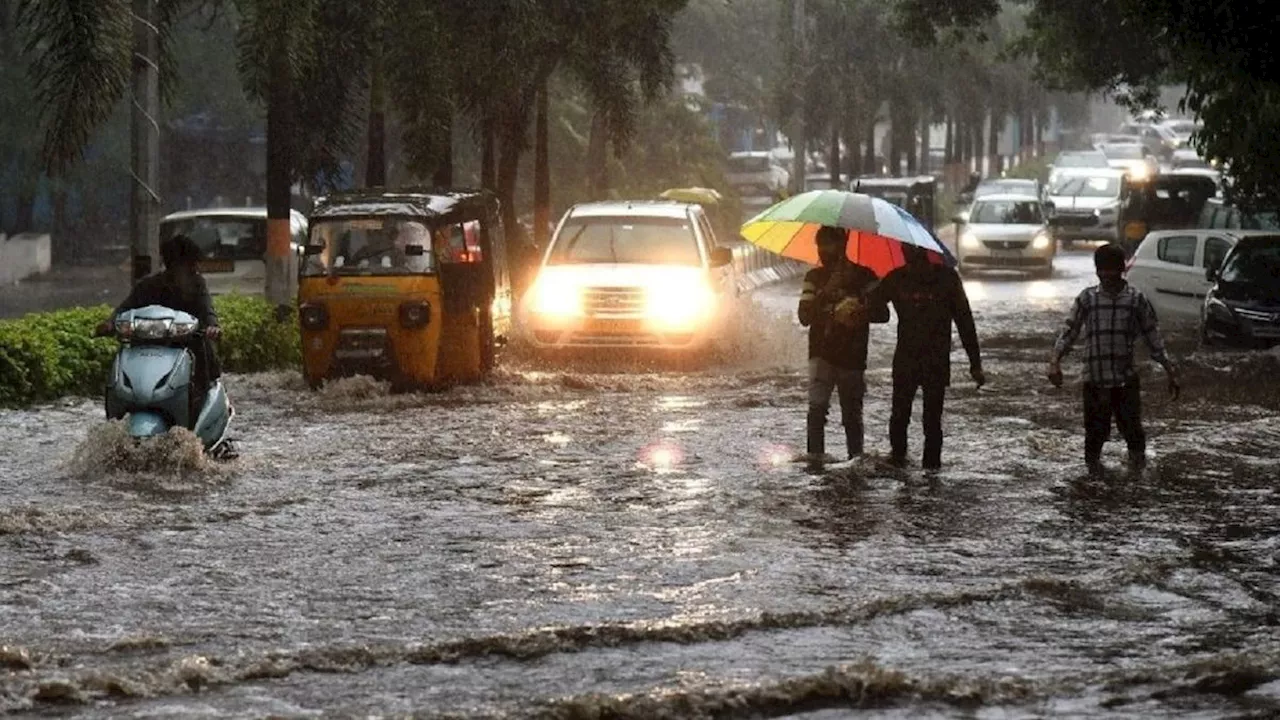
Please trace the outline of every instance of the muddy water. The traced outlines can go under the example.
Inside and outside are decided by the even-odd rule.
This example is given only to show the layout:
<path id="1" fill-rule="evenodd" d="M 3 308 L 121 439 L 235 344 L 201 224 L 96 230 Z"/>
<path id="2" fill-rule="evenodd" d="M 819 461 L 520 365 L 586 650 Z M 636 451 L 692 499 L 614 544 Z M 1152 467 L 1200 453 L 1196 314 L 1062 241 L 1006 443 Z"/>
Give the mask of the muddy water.
<path id="1" fill-rule="evenodd" d="M 208 465 L 180 433 L 155 450 L 134 449 L 89 400 L 0 415 L 0 710 L 77 717 L 391 715 L 486 717 L 839 717 L 859 705 L 871 716 L 1265 717 L 1280 711 L 1280 633 L 1275 625 L 1280 425 L 1275 419 L 1275 356 L 1192 355 L 1184 401 L 1169 405 L 1152 374 L 1146 399 L 1155 460 L 1142 476 L 1125 472 L 1120 448 L 1110 448 L 1105 478 L 1083 477 L 1076 392 L 1042 382 L 1044 345 L 1071 296 L 1088 281 L 1085 257 L 1067 257 L 1057 278 L 1042 282 L 997 278 L 971 282 L 992 385 L 979 393 L 957 372 L 949 402 L 946 468 L 936 477 L 884 465 L 891 327 L 876 330 L 867 412 L 871 458 L 816 472 L 793 460 L 802 437 L 805 396 L 799 331 L 788 318 L 796 287 L 768 289 L 744 322 L 750 351 L 695 371 L 588 365 L 552 368 L 514 351 L 492 385 L 429 395 L 388 396 L 378 384 L 356 378 L 312 394 L 288 374 L 232 378 L 242 459 Z"/>

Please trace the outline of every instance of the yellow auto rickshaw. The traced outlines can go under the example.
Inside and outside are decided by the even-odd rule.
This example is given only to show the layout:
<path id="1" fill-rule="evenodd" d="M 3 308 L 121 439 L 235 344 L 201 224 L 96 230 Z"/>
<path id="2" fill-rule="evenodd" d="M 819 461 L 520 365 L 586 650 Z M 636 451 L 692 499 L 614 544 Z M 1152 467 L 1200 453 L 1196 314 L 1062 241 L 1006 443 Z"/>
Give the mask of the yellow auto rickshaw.
<path id="1" fill-rule="evenodd" d="M 300 268 L 299 313 L 305 378 L 314 389 L 328 378 L 364 374 L 391 381 L 398 388 L 429 387 L 479 380 L 493 370 L 496 346 L 510 333 L 513 297 L 498 202 L 488 191 L 376 191 L 337 194 L 318 199 L 309 220 L 309 237 Z"/>

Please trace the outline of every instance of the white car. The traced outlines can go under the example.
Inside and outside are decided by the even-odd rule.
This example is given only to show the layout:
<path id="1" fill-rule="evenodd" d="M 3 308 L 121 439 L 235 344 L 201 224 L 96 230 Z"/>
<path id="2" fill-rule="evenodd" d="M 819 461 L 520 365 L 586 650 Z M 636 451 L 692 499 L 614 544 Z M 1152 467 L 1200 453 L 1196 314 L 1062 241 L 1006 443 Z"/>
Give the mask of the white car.
<path id="1" fill-rule="evenodd" d="M 786 190 L 790 181 L 790 174 L 770 152 L 764 151 L 731 153 L 728 159 L 726 180 L 740 196 L 744 210 L 753 214 L 773 205 L 778 194 Z"/>
<path id="2" fill-rule="evenodd" d="M 267 210 L 263 207 L 217 208 L 176 212 L 166 216 L 160 221 L 160 237 L 162 241 L 178 234 L 188 235 L 200 248 L 204 257 L 199 266 L 211 294 L 236 294 L 262 296 L 266 291 Z M 306 244 L 308 225 L 306 217 L 298 211 L 291 211 L 290 225 L 291 239 L 288 274 L 291 285 L 290 295 L 295 294 L 298 270 L 298 250 Z"/>
<path id="3" fill-rule="evenodd" d="M 648 348 L 676 351 L 700 351 L 721 339 L 739 293 L 731 249 L 718 246 L 712 227 L 700 205 L 649 201 L 588 203 L 572 207 L 560 221 L 535 280 L 522 304 L 521 317 L 537 349 Z"/>
<path id="4" fill-rule="evenodd" d="M 1187 322 L 1199 320 L 1206 295 L 1213 285 L 1207 278 L 1208 269 L 1218 269 L 1228 252 L 1244 234 L 1240 231 L 1193 229 L 1151 232 L 1140 244 L 1128 264 L 1127 279 L 1149 299 L 1162 319 Z"/>
<path id="5" fill-rule="evenodd" d="M 1042 276 L 1052 274 L 1056 245 L 1039 199 L 1021 194 L 1002 194 L 979 197 L 969 209 L 967 217 L 957 216 L 958 230 L 957 255 L 960 271 L 966 274 L 976 269 L 999 269 L 1028 270 Z"/>
<path id="6" fill-rule="evenodd" d="M 1055 219 L 1055 236 L 1062 241 L 1085 240 L 1119 241 L 1118 223 L 1120 204 L 1125 181 L 1125 170 L 1094 168 L 1064 168 L 1059 171 L 1057 179 L 1046 190 L 1047 199 L 1052 205 L 1050 212 Z"/>
<path id="7" fill-rule="evenodd" d="M 1103 144 L 1100 149 L 1107 158 L 1109 164 L 1112 168 L 1124 170 L 1135 180 L 1139 181 L 1151 178 L 1160 172 L 1159 162 L 1146 146 L 1139 143 Z"/>

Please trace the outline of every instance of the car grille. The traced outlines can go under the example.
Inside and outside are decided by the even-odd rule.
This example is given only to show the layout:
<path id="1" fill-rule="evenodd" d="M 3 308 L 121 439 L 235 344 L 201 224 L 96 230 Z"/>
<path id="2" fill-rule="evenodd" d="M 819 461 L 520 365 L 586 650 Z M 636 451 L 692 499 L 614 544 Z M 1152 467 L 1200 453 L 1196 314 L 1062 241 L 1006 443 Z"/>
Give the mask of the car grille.
<path id="1" fill-rule="evenodd" d="M 1280 312 L 1267 312 L 1237 308 L 1236 313 L 1241 317 L 1251 321 L 1250 322 L 1276 325 L 1280 325 Z"/>
<path id="2" fill-rule="evenodd" d="M 588 317 L 599 316 L 617 316 L 642 315 L 645 309 L 645 293 L 643 288 L 633 287 L 593 287 L 585 289 L 584 296 L 584 309 Z"/>
<path id="3" fill-rule="evenodd" d="M 1029 241 L 983 241 L 984 246 L 989 249 L 996 250 L 1020 250 L 1024 249 L 1029 245 Z"/>
<path id="4" fill-rule="evenodd" d="M 380 358 L 386 354 L 387 346 L 387 332 L 385 328 L 349 328 L 340 331 L 338 345 L 335 354 L 336 358 L 355 360 Z"/>

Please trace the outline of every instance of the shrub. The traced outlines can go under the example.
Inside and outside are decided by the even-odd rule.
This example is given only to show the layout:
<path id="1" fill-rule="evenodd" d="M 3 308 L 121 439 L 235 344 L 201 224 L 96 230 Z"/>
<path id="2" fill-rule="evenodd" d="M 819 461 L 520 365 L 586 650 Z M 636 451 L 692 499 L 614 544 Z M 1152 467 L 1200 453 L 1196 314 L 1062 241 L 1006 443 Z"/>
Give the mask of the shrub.
<path id="1" fill-rule="evenodd" d="M 0 407 L 18 407 L 71 395 L 94 396 L 100 393 L 117 348 L 114 339 L 91 337 L 95 326 L 110 315 L 111 308 L 106 305 L 30 314 L 16 320 L 0 322 Z M 254 372 L 295 367 L 300 364 L 299 332 L 295 321 L 277 322 L 275 307 L 262 299 L 242 296 L 220 296 L 214 300 L 224 335 L 217 348 L 224 370 L 230 372 Z"/>

